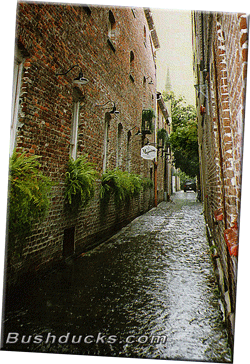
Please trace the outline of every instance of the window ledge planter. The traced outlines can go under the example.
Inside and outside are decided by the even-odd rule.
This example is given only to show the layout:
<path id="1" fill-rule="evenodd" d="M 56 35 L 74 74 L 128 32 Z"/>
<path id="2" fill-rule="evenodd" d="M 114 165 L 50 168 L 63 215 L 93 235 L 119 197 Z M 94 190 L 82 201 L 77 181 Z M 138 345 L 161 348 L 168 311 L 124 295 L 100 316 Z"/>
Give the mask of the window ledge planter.
<path id="1" fill-rule="evenodd" d="M 98 174 L 95 168 L 94 164 L 88 161 L 87 155 L 81 156 L 75 160 L 71 159 L 69 160 L 67 172 L 65 174 L 65 205 L 68 210 L 73 213 L 77 213 L 81 206 L 86 206 L 91 199 L 94 195 L 94 184 L 98 176 Z"/>

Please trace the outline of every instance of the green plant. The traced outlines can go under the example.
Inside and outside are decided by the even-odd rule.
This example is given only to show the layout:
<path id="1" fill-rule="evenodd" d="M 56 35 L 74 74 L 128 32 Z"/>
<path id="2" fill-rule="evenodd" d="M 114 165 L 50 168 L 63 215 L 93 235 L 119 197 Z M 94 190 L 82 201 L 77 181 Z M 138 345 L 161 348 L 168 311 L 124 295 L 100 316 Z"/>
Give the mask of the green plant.
<path id="1" fill-rule="evenodd" d="M 144 190 L 151 189 L 152 189 L 154 185 L 152 180 L 149 178 L 143 178 L 142 181 L 143 188 Z"/>
<path id="2" fill-rule="evenodd" d="M 125 172 L 127 171 L 122 171 L 118 169 L 113 170 L 105 172 L 102 176 L 101 181 L 102 183 L 100 193 L 100 197 L 102 201 L 107 203 L 109 200 L 111 195 L 114 195 L 115 203 L 118 204 L 121 202 L 128 201 L 132 198 L 139 195 L 142 190 L 151 187 L 149 181 L 152 182 L 150 179 L 144 178 L 136 174 Z"/>
<path id="3" fill-rule="evenodd" d="M 166 144 L 169 140 L 169 137 L 167 132 L 166 129 L 162 128 L 157 131 L 157 143 L 160 144 L 160 140 L 162 141 L 162 145 L 164 148 Z"/>
<path id="4" fill-rule="evenodd" d="M 52 186 L 52 182 L 49 178 L 42 174 L 38 160 L 41 157 L 34 155 L 28 155 L 25 153 L 18 154 L 15 150 L 10 159 L 9 181 L 8 204 L 8 247 L 11 253 L 15 253 L 20 256 L 22 252 L 24 241 L 31 233 L 33 225 L 40 219 L 44 217 L 49 207 L 50 200 L 49 193 Z"/>
<path id="5" fill-rule="evenodd" d="M 198 141 L 198 129 L 196 109 L 193 105 L 186 105 L 186 100 L 182 97 L 177 99 L 173 92 L 164 92 L 163 95 L 164 101 L 171 101 L 172 130 L 170 138 L 171 149 L 173 152 L 175 163 L 176 168 L 180 168 L 184 172 L 192 178 L 198 176 L 199 180 L 199 164 Z"/>
<path id="6" fill-rule="evenodd" d="M 192 180 L 192 177 L 189 176 L 184 172 L 180 170 L 177 172 L 173 173 L 174 176 L 178 176 L 180 179 L 180 185 L 181 189 L 184 189 L 184 184 L 185 184 L 187 180 Z"/>
<path id="7" fill-rule="evenodd" d="M 151 133 L 153 133 L 154 129 L 154 125 L 152 121 L 155 116 L 155 113 L 153 109 L 144 109 L 142 112 L 142 130 L 146 130 L 146 129 L 150 130 Z"/>
<path id="8" fill-rule="evenodd" d="M 82 205 L 87 205 L 89 201 L 94 195 L 94 183 L 98 175 L 96 170 L 94 164 L 88 161 L 88 156 L 84 155 L 74 160 L 71 157 L 68 163 L 68 168 L 65 174 L 65 203 L 67 208 L 73 213 L 77 213 L 79 209 Z"/>

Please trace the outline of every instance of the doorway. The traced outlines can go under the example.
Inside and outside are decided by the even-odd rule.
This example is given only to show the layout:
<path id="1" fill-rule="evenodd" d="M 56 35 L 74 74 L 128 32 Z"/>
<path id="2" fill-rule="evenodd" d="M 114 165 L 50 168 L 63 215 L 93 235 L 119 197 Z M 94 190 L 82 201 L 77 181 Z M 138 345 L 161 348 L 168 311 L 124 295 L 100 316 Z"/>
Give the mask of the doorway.
<path id="1" fill-rule="evenodd" d="M 63 248 L 63 255 L 64 257 L 68 257 L 74 254 L 75 246 L 75 227 L 71 227 L 64 230 Z"/>

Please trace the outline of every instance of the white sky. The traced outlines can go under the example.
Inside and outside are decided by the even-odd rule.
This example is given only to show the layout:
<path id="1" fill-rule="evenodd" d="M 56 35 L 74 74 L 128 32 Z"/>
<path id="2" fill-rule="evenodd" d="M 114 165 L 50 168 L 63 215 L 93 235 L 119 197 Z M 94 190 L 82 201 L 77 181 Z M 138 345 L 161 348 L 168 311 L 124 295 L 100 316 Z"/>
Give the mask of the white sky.
<path id="1" fill-rule="evenodd" d="M 151 8 L 154 22 L 160 44 L 160 48 L 157 52 L 157 88 L 159 92 L 164 91 L 166 82 L 167 70 L 169 68 L 170 77 L 172 89 L 177 96 L 184 96 L 188 104 L 195 104 L 195 91 L 193 77 L 193 67 L 192 62 L 193 58 L 192 47 L 191 16 L 190 11 L 157 9 Z"/>

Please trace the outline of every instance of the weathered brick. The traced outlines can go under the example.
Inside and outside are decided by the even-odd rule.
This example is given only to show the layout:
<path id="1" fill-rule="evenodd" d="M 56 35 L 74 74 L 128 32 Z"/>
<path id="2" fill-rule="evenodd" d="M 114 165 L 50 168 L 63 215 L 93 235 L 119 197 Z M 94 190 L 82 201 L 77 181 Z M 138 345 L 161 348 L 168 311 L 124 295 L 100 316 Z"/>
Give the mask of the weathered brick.
<path id="1" fill-rule="evenodd" d="M 247 42 L 247 26 L 245 14 L 204 13 L 194 12 L 194 31 L 198 41 L 195 50 L 197 56 L 198 49 L 202 49 L 203 41 L 205 41 L 204 51 L 206 55 L 205 63 L 211 66 L 209 71 L 210 83 L 209 98 L 207 102 L 209 103 L 210 115 L 206 115 L 205 125 L 212 126 L 206 128 L 199 123 L 199 137 L 202 163 L 201 170 L 202 175 L 204 194 L 208 191 L 212 191 L 205 203 L 205 216 L 219 251 L 222 266 L 229 291 L 232 308 L 234 310 L 235 304 L 236 265 L 232 264 L 232 260 L 229 256 L 224 237 L 225 229 L 231 227 L 234 221 L 239 218 L 239 213 L 241 189 L 241 169 L 244 110 L 245 88 L 247 73 L 247 57 L 248 53 Z M 215 229 L 213 217 L 214 209 L 222 206 L 224 210 L 224 218 L 219 227 Z M 204 101 L 197 100 L 198 105 Z M 216 180 L 218 188 L 214 188 Z M 203 20 L 203 28 L 200 27 Z"/>
<path id="2" fill-rule="evenodd" d="M 100 181 L 96 183 L 95 197 L 91 200 L 91 204 L 80 211 L 77 217 L 69 215 L 64 207 L 64 190 L 65 174 L 69 158 L 74 99 L 80 101 L 80 108 L 78 138 L 78 155 L 88 154 L 89 160 L 95 163 L 97 171 L 101 174 L 103 169 L 105 114 L 110 115 L 110 119 L 107 169 L 117 168 L 117 152 L 118 124 L 122 124 L 121 150 L 121 167 L 124 171 L 127 167 L 128 134 L 131 130 L 130 149 L 130 168 L 132 172 L 149 178 L 153 163 L 141 159 L 140 154 L 143 137 L 135 135 L 137 130 L 141 128 L 142 109 L 155 109 L 156 86 L 155 63 L 151 47 L 153 43 L 144 9 L 138 8 L 134 17 L 130 8 L 92 6 L 86 11 L 86 6 L 22 2 L 18 3 L 16 43 L 23 56 L 24 64 L 23 81 L 20 94 L 25 96 L 25 100 L 21 98 L 19 121 L 22 126 L 16 137 L 16 147 L 40 156 L 41 170 L 55 182 L 56 186 L 52 190 L 52 202 L 48 216 L 45 221 L 34 227 L 34 234 L 27 240 L 26 257 L 22 264 L 22 268 L 34 265 L 40 269 L 43 264 L 62 258 L 64 229 L 75 226 L 75 249 L 77 253 L 89 246 L 110 236 L 114 231 L 153 206 L 153 191 L 142 192 L 140 197 L 133 200 L 128 207 L 123 206 L 117 211 L 112 198 L 104 215 L 101 208 L 99 195 Z M 116 23 L 115 33 L 111 44 L 108 40 L 109 18 L 109 11 L 113 12 Z M 72 82 L 81 69 L 88 82 L 85 86 L 74 86 Z M 159 199 L 163 195 L 162 188 L 163 168 L 160 162 L 158 173 Z M 110 100 L 114 102 L 120 115 L 109 114 L 113 106 L 96 107 Z M 56 73 L 63 73 L 75 65 L 79 65 L 66 74 L 57 76 Z M 130 56 L 131 51 L 135 54 L 132 69 Z M 143 30 L 145 25 L 147 29 L 146 47 Z M 154 85 L 143 81 L 150 76 Z M 150 142 L 154 142 L 154 135 L 149 135 Z M 133 73 L 134 83 L 128 76 Z"/>

